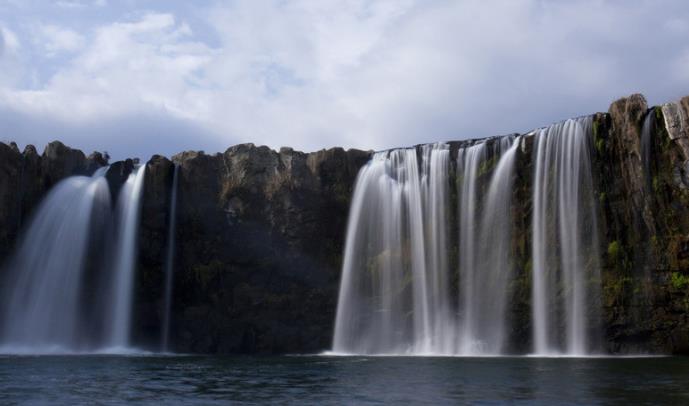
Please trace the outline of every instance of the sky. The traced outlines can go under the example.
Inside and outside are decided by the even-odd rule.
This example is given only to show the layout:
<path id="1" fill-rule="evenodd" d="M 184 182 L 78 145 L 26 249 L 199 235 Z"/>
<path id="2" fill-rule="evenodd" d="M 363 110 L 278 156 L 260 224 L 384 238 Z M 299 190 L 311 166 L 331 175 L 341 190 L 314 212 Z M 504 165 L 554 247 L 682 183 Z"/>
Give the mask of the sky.
<path id="1" fill-rule="evenodd" d="M 147 159 L 154 154 L 171 155 L 187 149 L 220 152 L 235 144 L 247 142 L 277 148 L 286 145 L 305 152 L 334 147 L 379 149 L 527 131 L 563 119 L 606 110 L 613 100 L 636 92 L 644 93 L 651 105 L 672 101 L 689 94 L 689 2 L 682 0 L 625 1 L 579 0 L 504 0 L 280 1 L 64 0 L 0 0 L 0 141 L 36 145 L 40 151 L 55 138 L 86 152 L 107 150 L 114 159 L 132 157 Z"/>

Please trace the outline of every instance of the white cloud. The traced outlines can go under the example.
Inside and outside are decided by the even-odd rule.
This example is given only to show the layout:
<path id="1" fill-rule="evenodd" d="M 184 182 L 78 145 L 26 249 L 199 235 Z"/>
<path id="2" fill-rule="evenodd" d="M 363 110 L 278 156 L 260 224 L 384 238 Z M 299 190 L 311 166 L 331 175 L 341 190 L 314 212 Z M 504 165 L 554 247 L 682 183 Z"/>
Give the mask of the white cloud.
<path id="1" fill-rule="evenodd" d="M 74 52 L 80 50 L 84 45 L 85 41 L 83 36 L 75 31 L 55 25 L 48 24 L 46 25 L 41 25 L 37 30 L 37 36 L 36 40 L 43 46 L 47 55 L 52 56 L 62 52 Z"/>
<path id="2" fill-rule="evenodd" d="M 194 116 L 194 112 L 188 109 L 188 84 L 194 81 L 194 72 L 208 60 L 209 49 L 201 44 L 187 41 L 183 38 L 188 36 L 188 28 L 175 22 L 174 18 L 167 14 L 148 14 L 134 22 L 116 23 L 99 28 L 87 46 L 65 67 L 52 76 L 44 88 L 36 90 L 16 90 L 4 93 L 4 101 L 19 110 L 52 116 L 71 122 L 95 120 L 136 112 L 155 111 L 167 111 L 180 116 Z"/>
<path id="3" fill-rule="evenodd" d="M 18 59 L 18 51 L 21 49 L 20 44 L 15 34 L 10 30 L 2 26 L 0 21 L 0 89 L 4 88 L 8 88 L 14 85 L 18 80 L 21 75 L 22 67 Z"/>
<path id="4" fill-rule="evenodd" d="M 458 139 L 527 130 L 560 119 L 604 109 L 612 99 L 640 90 L 657 104 L 689 92 L 689 81 L 683 33 L 689 14 L 689 7 L 682 1 L 668 1 L 663 8 L 647 1 L 630 8 L 621 3 L 596 1 L 546 2 L 537 0 L 467 1 L 460 2 L 376 1 L 315 2 L 300 0 L 218 3 L 186 14 L 171 6 L 163 12 L 132 12 L 87 30 L 56 23 L 51 25 L 61 34 L 42 44 L 50 53 L 71 52 L 67 60 L 47 73 L 38 87 L 3 85 L 0 89 L 0 106 L 30 115 L 68 122 L 71 127 L 147 114 L 189 122 L 214 134 L 218 145 L 249 141 L 277 147 L 285 145 L 307 150 L 338 145 L 365 148 L 383 148 L 441 139 Z"/>
<path id="5" fill-rule="evenodd" d="M 17 51 L 20 47 L 20 43 L 15 33 L 9 29 L 4 27 L 0 26 L 0 37 L 2 37 L 3 46 L 4 50 L 9 51 Z"/>

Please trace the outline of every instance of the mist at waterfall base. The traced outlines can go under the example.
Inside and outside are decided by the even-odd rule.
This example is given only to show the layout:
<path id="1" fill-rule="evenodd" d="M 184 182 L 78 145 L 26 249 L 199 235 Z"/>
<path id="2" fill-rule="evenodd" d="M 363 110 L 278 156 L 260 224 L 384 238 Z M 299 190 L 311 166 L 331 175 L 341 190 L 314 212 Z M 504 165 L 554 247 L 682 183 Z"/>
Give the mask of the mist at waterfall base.
<path id="1" fill-rule="evenodd" d="M 0 353 L 21 354 L 44 354 L 89 352 L 126 353 L 135 351 L 129 347 L 134 270 L 137 252 L 137 238 L 145 169 L 145 164 L 130 175 L 121 188 L 115 206 L 111 208 L 111 195 L 105 176 L 108 167 L 99 168 L 92 177 L 78 176 L 69 177 L 56 185 L 37 209 L 7 268 L 8 276 L 4 286 L 0 339 Z M 87 290 L 85 280 L 95 280 L 95 289 Z"/>

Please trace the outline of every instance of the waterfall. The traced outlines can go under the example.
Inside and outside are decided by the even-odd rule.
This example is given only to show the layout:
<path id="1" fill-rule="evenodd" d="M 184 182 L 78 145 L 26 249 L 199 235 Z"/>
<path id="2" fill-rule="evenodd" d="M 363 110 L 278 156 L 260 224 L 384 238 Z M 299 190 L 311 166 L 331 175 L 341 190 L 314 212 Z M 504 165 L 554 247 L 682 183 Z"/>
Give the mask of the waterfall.
<path id="1" fill-rule="evenodd" d="M 95 351 L 118 351 L 127 348 L 130 335 L 135 266 L 137 258 L 139 216 L 145 171 L 145 164 L 128 177 L 119 194 L 115 214 L 111 208 L 110 190 L 105 177 L 108 167 L 99 168 L 92 177 L 78 176 L 69 177 L 53 187 L 37 209 L 13 256 L 7 264 L 3 286 L 0 341 L 0 352 L 49 353 Z M 107 226 L 115 226 L 115 239 L 109 250 L 103 245 L 110 230 Z M 172 273 L 172 247 L 175 238 L 171 235 L 168 250 L 168 275 Z M 176 182 L 173 189 L 170 226 L 174 229 Z M 171 299 L 171 293 L 166 292 L 167 304 Z"/>
<path id="2" fill-rule="evenodd" d="M 416 149 L 409 149 L 377 153 L 358 175 L 358 186 L 354 194 L 348 231 L 340 302 L 348 304 L 338 308 L 334 346 L 337 351 L 362 353 L 405 352 L 425 346 L 430 326 L 430 318 L 425 269 L 424 231 L 421 216 L 422 211 L 421 180 L 419 176 Z"/>
<path id="3" fill-rule="evenodd" d="M 516 344 L 513 335 L 519 328 L 511 318 L 516 286 L 531 281 L 531 330 L 532 352 L 541 355 L 583 355 L 595 351 L 600 317 L 600 276 L 596 216 L 596 198 L 593 188 L 590 145 L 592 116 L 558 123 L 522 136 L 506 136 L 459 144 L 454 162 L 449 152 L 455 147 L 443 143 L 376 153 L 357 177 L 349 220 L 333 342 L 333 352 L 371 354 L 497 355 L 527 344 Z M 531 246 L 518 249 L 527 256 L 519 269 L 514 263 L 519 242 L 515 239 L 513 209 L 524 204 L 513 200 L 517 156 L 529 159 L 519 148 L 532 148 L 531 165 L 533 176 L 519 175 L 520 185 L 532 193 Z M 525 228 L 523 216 L 518 223 Z"/>
<path id="4" fill-rule="evenodd" d="M 172 300 L 174 276 L 174 260 L 175 244 L 177 196 L 178 184 L 178 178 L 179 166 L 175 165 L 174 167 L 170 200 L 170 210 L 168 222 L 168 230 L 167 247 L 165 268 L 164 305 L 161 345 L 161 351 L 168 352 Z"/>
<path id="5" fill-rule="evenodd" d="M 450 189 L 452 184 L 450 146 L 442 143 L 376 153 L 358 175 L 350 213 L 334 336 L 333 351 L 343 353 L 418 354 L 475 354 L 500 352 L 505 321 L 505 298 L 489 298 L 471 287 L 484 282 L 502 294 L 510 274 L 509 254 L 490 252 L 494 247 L 507 253 L 510 240 L 509 211 L 514 157 L 519 143 L 509 137 L 490 141 L 494 168 L 486 165 L 487 141 L 460 150 L 457 162 L 460 184 L 460 292 L 451 286 L 456 278 L 451 271 L 450 224 L 452 205 Z M 478 206 L 478 182 L 480 177 L 491 177 L 481 211 Z M 492 320 L 481 320 L 487 309 Z"/>
<path id="6" fill-rule="evenodd" d="M 449 252 L 449 231 L 447 224 L 449 220 L 448 211 L 450 204 L 450 196 L 448 175 L 450 168 L 450 153 L 449 146 L 445 144 L 422 145 L 422 200 L 424 204 L 423 218 L 426 222 L 425 228 L 427 246 L 426 250 L 429 291 L 431 314 L 431 328 L 430 335 L 431 339 L 423 350 L 427 352 L 438 351 L 449 354 L 453 349 L 452 301 L 450 287 Z"/>
<path id="7" fill-rule="evenodd" d="M 502 353 L 506 321 L 507 285 L 512 276 L 511 241 L 511 218 L 510 213 L 514 163 L 519 140 L 514 142 L 513 137 L 504 137 L 490 147 L 492 159 L 486 161 L 487 142 L 482 143 L 459 151 L 458 162 L 459 175 L 462 180 L 459 193 L 460 199 L 460 252 L 459 276 L 462 321 L 459 354 L 497 354 Z M 488 174 L 491 162 L 497 162 L 490 177 L 486 192 L 479 193 L 477 185 Z"/>
<path id="8" fill-rule="evenodd" d="M 477 209 L 477 176 L 479 165 L 485 158 L 485 141 L 459 151 L 457 165 L 459 169 L 460 186 L 459 195 L 459 279 L 459 294 L 461 306 L 461 353 L 468 353 L 475 349 L 480 351 L 480 343 L 474 341 L 478 320 L 481 315 L 474 309 L 477 294 L 482 296 L 482 292 L 474 290 L 477 284 L 474 278 L 476 274 L 476 252 L 475 245 L 478 214 Z"/>
<path id="9" fill-rule="evenodd" d="M 534 349 L 535 354 L 564 353 L 574 355 L 587 353 L 592 350 L 589 341 L 589 332 L 598 298 L 595 283 L 600 280 L 596 234 L 596 223 L 589 146 L 592 116 L 565 121 L 537 131 L 534 142 L 535 164 L 533 194 L 532 241 L 532 314 Z"/>
<path id="10" fill-rule="evenodd" d="M 98 170 L 93 177 L 75 176 L 63 180 L 52 189 L 37 209 L 24 235 L 19 242 L 17 250 L 7 267 L 7 278 L 5 283 L 3 325 L 0 342 L 3 352 L 25 352 L 36 353 L 79 350 L 89 343 L 84 342 L 86 325 L 85 314 L 79 310 L 82 296 L 82 283 L 92 234 L 102 233 L 100 220 L 110 212 L 110 194 L 103 170 Z"/>
<path id="11" fill-rule="evenodd" d="M 138 253 L 138 236 L 141 199 L 146 169 L 145 164 L 130 175 L 120 191 L 117 204 L 117 221 L 118 227 L 115 245 L 115 255 L 113 261 L 113 289 L 111 297 L 108 342 L 112 349 L 119 350 L 127 348 L 129 343 L 133 295 L 133 286 L 136 261 Z"/>

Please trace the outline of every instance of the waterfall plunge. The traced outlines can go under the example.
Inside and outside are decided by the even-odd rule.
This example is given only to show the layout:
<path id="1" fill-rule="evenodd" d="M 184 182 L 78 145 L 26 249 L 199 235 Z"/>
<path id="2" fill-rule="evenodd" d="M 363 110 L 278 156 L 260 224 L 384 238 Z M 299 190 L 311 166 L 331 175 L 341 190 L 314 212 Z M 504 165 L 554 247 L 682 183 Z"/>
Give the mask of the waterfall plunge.
<path id="1" fill-rule="evenodd" d="M 514 169 L 514 162 L 519 141 L 513 143 L 513 137 L 504 137 L 492 145 L 491 157 L 493 161 L 499 160 L 490 178 L 486 193 L 477 192 L 477 185 L 486 174 L 486 168 L 490 162 L 486 160 L 487 146 L 485 142 L 459 151 L 458 162 L 458 175 L 463 179 L 459 194 L 460 198 L 459 233 L 459 271 L 461 328 L 459 354 L 500 354 L 503 348 L 506 319 L 507 284 L 512 277 L 511 250 L 511 224 L 510 207 Z"/>
<path id="2" fill-rule="evenodd" d="M 592 123 L 591 116 L 559 123 L 538 131 L 535 137 L 535 168 L 533 192 L 532 245 L 533 274 L 532 279 L 532 315 L 534 347 L 535 354 L 554 354 L 584 355 L 592 350 L 589 340 L 591 328 L 596 326 L 596 312 L 599 307 L 597 289 L 600 279 L 598 246 L 596 236 L 597 232 L 588 138 Z"/>
<path id="3" fill-rule="evenodd" d="M 459 149 L 455 163 L 456 197 L 452 196 L 452 163 L 449 145 L 439 144 L 376 153 L 358 175 L 350 213 L 332 351 L 338 353 L 373 354 L 489 355 L 503 354 L 508 350 L 513 329 L 509 317 L 515 268 L 513 261 L 512 206 L 518 203 L 512 200 L 516 158 L 523 138 L 510 136 L 478 142 Z M 533 138 L 533 181 L 529 186 L 533 197 L 531 263 L 531 290 L 533 352 L 541 355 L 562 354 L 573 355 L 590 353 L 595 348 L 590 337 L 595 334 L 600 303 L 597 234 L 589 145 L 592 117 L 561 122 L 527 135 Z M 451 222 L 454 209 L 458 214 L 456 222 Z"/>
<path id="4" fill-rule="evenodd" d="M 87 322 L 80 306 L 81 290 L 89 245 L 93 234 L 103 233 L 104 216 L 110 211 L 110 195 L 107 183 L 103 176 L 104 171 L 99 171 L 92 177 L 76 176 L 65 179 L 54 187 L 39 207 L 19 245 L 16 253 L 8 265 L 2 335 L 2 352 L 15 352 L 46 353 L 75 350 L 89 344 L 83 340 Z"/>
<path id="5" fill-rule="evenodd" d="M 449 287 L 450 273 L 448 256 L 449 250 L 448 208 L 450 203 L 450 194 L 447 174 L 450 169 L 450 150 L 446 144 L 436 144 L 422 146 L 422 200 L 424 204 L 423 217 L 427 224 L 424 228 L 426 234 L 424 242 L 428 242 L 426 249 L 426 271 L 428 275 L 428 291 L 432 331 L 429 332 L 430 339 L 426 340 L 423 352 L 441 351 L 450 353 L 453 349 L 452 334 L 454 326 L 450 323 L 452 315 L 452 299 Z"/>
<path id="6" fill-rule="evenodd" d="M 348 229 L 343 278 L 340 293 L 340 303 L 346 304 L 338 307 L 334 348 L 337 352 L 370 353 L 420 351 L 427 345 L 426 338 L 430 328 L 428 295 L 425 268 L 424 232 L 421 222 L 421 189 L 416 149 L 377 153 L 358 175 L 357 187 L 353 197 L 351 220 Z M 415 310 L 411 316 L 406 310 L 410 308 Z"/>
<path id="7" fill-rule="evenodd" d="M 133 298 L 133 285 L 136 260 L 138 252 L 138 234 L 142 192 L 144 183 L 146 166 L 142 165 L 135 173 L 130 174 L 122 188 L 118 197 L 117 210 L 118 227 L 115 247 L 113 293 L 111 297 L 109 346 L 116 351 L 125 350 L 129 344 Z"/>
<path id="8" fill-rule="evenodd" d="M 505 299 L 492 299 L 492 303 L 477 292 L 471 295 L 462 287 L 459 301 L 456 289 L 452 289 L 453 274 L 450 269 L 451 169 L 450 149 L 447 144 L 423 145 L 418 152 L 415 148 L 377 153 L 359 174 L 353 199 L 348 229 L 333 349 L 341 353 L 418 354 L 476 354 L 500 351 L 505 321 Z M 460 151 L 461 202 L 460 269 L 460 285 L 468 286 L 487 281 L 495 288 L 500 289 L 510 275 L 509 255 L 493 255 L 485 258 L 492 242 L 504 247 L 510 240 L 508 209 L 514 158 L 518 144 L 510 136 L 497 143 L 495 155 L 501 159 L 492 171 L 479 168 L 486 146 L 482 143 Z M 483 216 L 479 215 L 476 197 L 476 180 L 490 171 L 494 174 L 490 182 Z M 494 227 L 505 227 L 493 242 Z M 485 309 L 495 318 L 480 321 Z"/>
<path id="9" fill-rule="evenodd" d="M 179 166 L 175 164 L 173 174 L 172 187 L 170 199 L 170 210 L 168 224 L 167 252 L 166 252 L 164 297 L 163 324 L 161 334 L 161 351 L 167 352 L 169 348 L 169 341 L 172 301 L 174 274 L 174 257 L 176 237 L 175 235 L 176 229 L 177 196 L 178 184 L 178 178 Z"/>
<path id="10" fill-rule="evenodd" d="M 130 176 L 120 192 L 116 216 L 113 223 L 109 187 L 104 176 L 108 168 L 100 168 L 92 177 L 72 176 L 58 183 L 39 206 L 13 257 L 8 264 L 4 287 L 2 330 L 0 337 L 0 351 L 6 353 L 65 353 L 89 351 L 127 351 L 131 317 L 134 266 L 136 259 L 139 209 L 145 171 L 145 166 Z M 117 225 L 117 235 L 109 255 L 113 260 L 109 265 L 105 261 L 101 245 L 108 231 L 107 224 Z M 99 300 L 100 296 L 107 298 L 106 302 Z"/>

